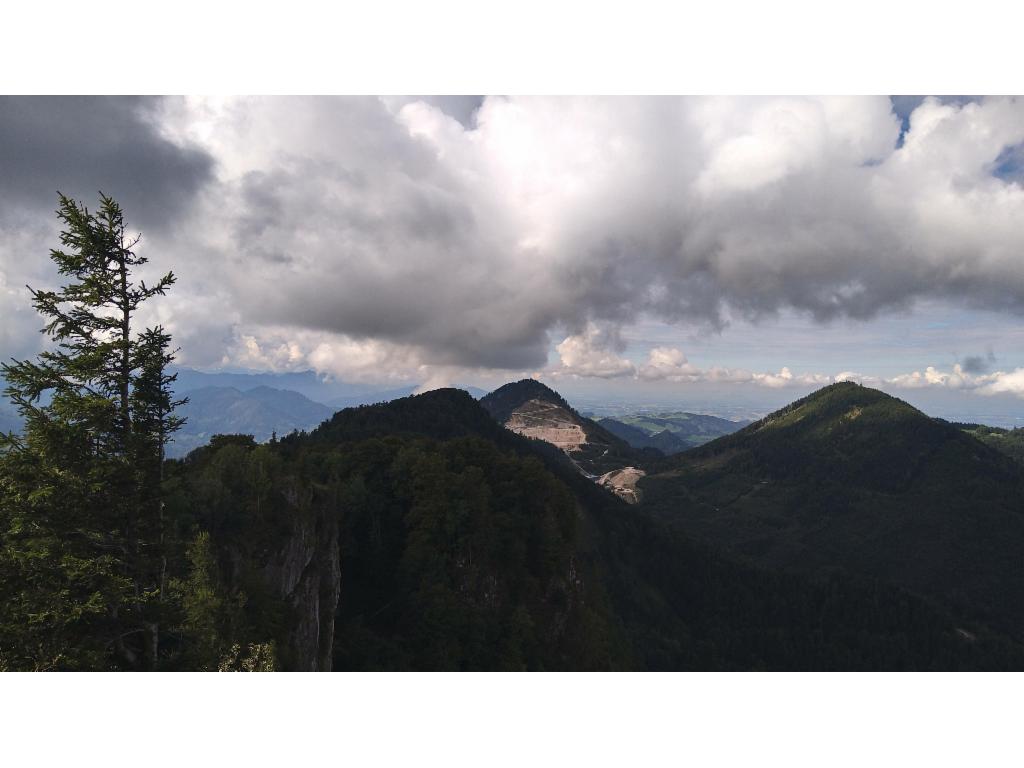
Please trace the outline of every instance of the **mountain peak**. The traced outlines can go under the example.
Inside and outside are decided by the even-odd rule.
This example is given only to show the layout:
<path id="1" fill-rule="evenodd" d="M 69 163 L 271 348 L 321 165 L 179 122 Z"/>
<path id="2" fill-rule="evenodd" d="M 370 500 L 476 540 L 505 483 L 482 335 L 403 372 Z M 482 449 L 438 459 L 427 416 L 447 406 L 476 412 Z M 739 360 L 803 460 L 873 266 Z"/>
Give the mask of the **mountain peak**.
<path id="1" fill-rule="evenodd" d="M 534 379 L 524 379 L 504 385 L 480 400 L 480 405 L 500 424 L 515 433 L 551 444 L 563 452 L 582 473 L 632 503 L 638 502 L 639 493 L 635 488 L 636 480 L 645 473 L 636 466 L 644 456 L 625 441 L 596 422 L 579 414 L 554 390 Z"/>
<path id="2" fill-rule="evenodd" d="M 440 440 L 471 435 L 493 438 L 502 434 L 500 426 L 495 423 L 472 396 L 464 390 L 452 388 L 440 388 L 420 394 L 395 399 L 387 402 L 348 408 L 337 412 L 313 433 L 316 440 L 344 441 L 365 439 L 387 435 L 420 435 Z"/>
<path id="3" fill-rule="evenodd" d="M 858 418 L 869 409 L 888 421 L 918 418 L 929 420 L 925 415 L 905 402 L 883 392 L 854 382 L 838 382 L 826 386 L 770 414 L 747 428 L 747 432 L 759 432 L 765 429 L 788 427 L 803 421 L 806 425 L 839 419 L 851 421 Z"/>
<path id="4" fill-rule="evenodd" d="M 497 420 L 502 423 L 506 422 L 513 412 L 525 403 L 531 400 L 537 400 L 550 403 L 572 411 L 571 406 L 555 391 L 541 382 L 531 378 L 527 378 L 514 382 L 507 383 L 480 399 L 480 404 Z"/>
<path id="5" fill-rule="evenodd" d="M 1014 461 L 949 424 L 936 421 L 901 400 L 874 389 L 844 382 L 820 389 L 740 431 L 665 460 L 640 486 L 651 507 L 692 535 L 731 550 L 762 565 L 804 571 L 820 576 L 841 569 L 961 606 L 1016 633 L 1024 633 L 1024 576 L 1004 565 L 1017 560 L 1024 542 L 1024 518 L 1019 514 L 1024 475 Z"/>

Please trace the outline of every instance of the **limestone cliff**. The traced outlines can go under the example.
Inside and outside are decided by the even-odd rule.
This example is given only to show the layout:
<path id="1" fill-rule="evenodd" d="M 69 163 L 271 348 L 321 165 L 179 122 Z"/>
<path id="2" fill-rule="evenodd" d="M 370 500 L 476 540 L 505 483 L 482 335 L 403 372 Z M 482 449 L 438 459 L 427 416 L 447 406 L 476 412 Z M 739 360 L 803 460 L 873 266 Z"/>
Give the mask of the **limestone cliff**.
<path id="1" fill-rule="evenodd" d="M 230 564 L 229 588 L 232 595 L 246 595 L 244 602 L 248 604 L 259 594 L 259 601 L 254 608 L 263 619 L 279 612 L 281 619 L 275 632 L 275 663 L 278 669 L 289 671 L 331 671 L 334 635 L 334 621 L 340 594 L 339 531 L 339 510 L 325 499 L 315 499 L 311 489 L 295 490 L 294 486 L 279 493 L 280 504 L 275 513 L 276 524 L 271 533 L 264 527 L 259 545 L 247 537 L 240 537 L 231 542 L 224 542 Z"/>
<path id="2" fill-rule="evenodd" d="M 293 620 L 289 625 L 280 656 L 289 669 L 296 671 L 331 671 L 334 619 L 340 593 L 340 573 L 338 535 L 338 519 L 336 511 L 319 508 L 310 513 L 301 509 L 297 498 L 293 496 L 287 500 L 297 509 L 290 534 L 282 542 L 280 548 L 260 572 L 267 586 L 291 609 Z"/>

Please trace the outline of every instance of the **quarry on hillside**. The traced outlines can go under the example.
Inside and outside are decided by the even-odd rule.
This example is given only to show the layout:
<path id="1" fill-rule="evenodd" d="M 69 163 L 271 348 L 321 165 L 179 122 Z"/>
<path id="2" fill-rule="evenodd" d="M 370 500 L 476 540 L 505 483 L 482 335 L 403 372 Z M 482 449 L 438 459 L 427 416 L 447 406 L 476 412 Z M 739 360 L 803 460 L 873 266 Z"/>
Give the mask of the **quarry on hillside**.
<path id="1" fill-rule="evenodd" d="M 598 484 L 604 486 L 629 503 L 634 504 L 639 503 L 642 494 L 636 486 L 638 480 L 646 475 L 644 471 L 638 468 L 630 466 L 618 470 L 614 470 L 604 474 L 597 480 Z"/>
<path id="2" fill-rule="evenodd" d="M 619 468 L 600 474 L 592 474 L 593 457 L 586 454 L 596 452 L 602 456 L 608 453 L 607 446 L 601 442 L 594 443 L 588 439 L 587 433 L 574 414 L 557 404 L 538 399 L 530 399 L 514 410 L 505 424 L 506 428 L 523 436 L 541 440 L 555 446 L 567 454 L 580 471 L 600 485 L 610 490 L 629 503 L 638 503 L 640 496 L 635 484 L 645 473 L 638 468 L 630 466 Z"/>
<path id="3" fill-rule="evenodd" d="M 557 447 L 566 452 L 577 451 L 588 442 L 583 429 L 565 409 L 555 404 L 534 399 L 526 402 L 511 415 L 505 426 L 512 431 L 530 438 L 540 439 Z"/>

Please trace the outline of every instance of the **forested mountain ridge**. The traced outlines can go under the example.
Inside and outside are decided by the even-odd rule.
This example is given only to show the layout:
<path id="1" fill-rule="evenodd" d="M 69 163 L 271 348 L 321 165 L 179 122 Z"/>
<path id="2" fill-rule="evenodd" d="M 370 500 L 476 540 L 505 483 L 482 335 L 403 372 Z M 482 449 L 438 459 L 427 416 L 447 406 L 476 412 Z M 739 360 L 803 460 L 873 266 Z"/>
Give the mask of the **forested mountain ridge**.
<path id="1" fill-rule="evenodd" d="M 954 426 L 1019 462 L 1024 463 L 1024 426 L 1013 429 L 1008 429 L 972 423 L 953 423 Z"/>
<path id="2" fill-rule="evenodd" d="M 1024 667 L 1024 649 L 977 624 L 897 589 L 838 576 L 823 583 L 746 566 L 689 541 L 582 476 L 560 450 L 503 429 L 473 398 L 458 390 L 439 390 L 397 401 L 341 411 L 310 434 L 296 434 L 259 446 L 249 437 L 218 437 L 167 469 L 168 558 L 175 601 L 162 669 L 999 669 Z"/>
<path id="3" fill-rule="evenodd" d="M 341 527 L 334 549 L 341 554 L 333 660 L 335 668 L 403 669 L 600 668 L 612 666 L 600 643 L 608 641 L 607 613 L 595 612 L 601 598 L 572 558 L 577 515 L 571 492 L 538 462 L 528 441 L 498 426 L 467 393 L 457 390 L 437 390 L 417 397 L 342 411 L 309 435 L 292 435 L 267 446 L 221 441 L 192 455 L 174 473 L 182 517 L 203 517 L 216 551 L 237 553 L 218 562 L 225 595 L 253 591 L 253 580 L 239 582 L 237 574 L 255 574 L 256 593 L 272 594 L 299 614 L 322 613 L 328 607 L 277 579 L 262 577 L 275 562 L 277 574 L 323 570 L 300 544 L 309 529 L 328 531 L 331 518 Z M 277 647 L 280 659 L 314 659 L 323 648 L 258 619 L 269 612 L 262 607 L 251 615 L 248 633 L 234 644 Z M 223 518 L 209 518 L 211 485 L 227 484 L 232 499 Z M 254 497 L 245 483 L 231 480 L 255 474 L 268 478 L 270 497 Z M 296 529 L 287 489 L 306 508 L 304 531 Z M 555 451 L 550 460 L 574 472 Z M 255 509 L 261 509 L 262 521 L 253 520 Z"/>
<path id="4" fill-rule="evenodd" d="M 316 553 L 295 544 L 311 530 L 329 531 L 331 518 L 338 521 L 338 590 L 332 665 L 336 669 L 624 669 L 1005 668 L 1024 663 L 1020 647 L 923 600 L 885 586 L 839 576 L 822 583 L 742 565 L 686 540 L 636 507 L 629 507 L 576 471 L 558 450 L 503 429 L 471 398 L 459 390 L 440 390 L 389 403 L 340 412 L 310 435 L 293 435 L 265 447 L 227 439 L 195 453 L 172 472 L 178 515 L 209 531 L 225 595 L 265 595 L 307 616 L 321 614 L 332 590 L 292 589 L 264 574 L 332 571 L 330 561 L 310 569 Z M 295 642 L 303 636 L 260 618 L 289 613 L 254 602 L 245 617 L 222 625 L 246 627 L 228 646 L 276 647 L 279 660 L 315 658 L 324 648 Z"/>
<path id="5" fill-rule="evenodd" d="M 819 576 L 839 571 L 876 578 L 956 607 L 1020 637 L 1024 629 L 1024 572 L 1019 565 L 1024 546 L 1024 469 L 1010 458 L 951 425 L 931 419 L 904 402 L 876 390 L 844 382 L 824 388 L 733 434 L 661 462 L 642 484 L 651 511 L 691 535 L 768 567 L 793 570 Z"/>

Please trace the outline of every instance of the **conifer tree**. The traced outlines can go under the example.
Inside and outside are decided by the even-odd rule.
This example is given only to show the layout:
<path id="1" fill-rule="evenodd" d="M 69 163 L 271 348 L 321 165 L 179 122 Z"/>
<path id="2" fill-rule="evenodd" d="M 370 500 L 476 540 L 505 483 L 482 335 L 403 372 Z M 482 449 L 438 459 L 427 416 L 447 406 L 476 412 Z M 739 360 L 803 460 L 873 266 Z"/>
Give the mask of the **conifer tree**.
<path id="1" fill-rule="evenodd" d="M 183 421 L 174 416 L 173 375 L 168 374 L 170 338 L 161 327 L 137 331 L 132 321 L 143 302 L 165 293 L 176 280 L 170 271 L 151 285 L 134 279 L 133 271 L 148 261 L 133 251 L 140 237 L 128 237 L 122 208 L 102 192 L 97 213 L 61 194 L 57 214 L 64 226 L 59 247 L 49 254 L 67 284 L 55 291 L 30 289 L 35 309 L 47 319 L 43 331 L 56 343 L 32 361 L 13 361 L 2 366 L 6 391 L 24 418 L 24 434 L 0 436 L 0 589 L 9 609 L 0 628 L 0 665 L 36 668 L 155 668 L 159 661 L 159 612 L 166 579 L 165 547 L 160 484 L 164 444 Z"/>

